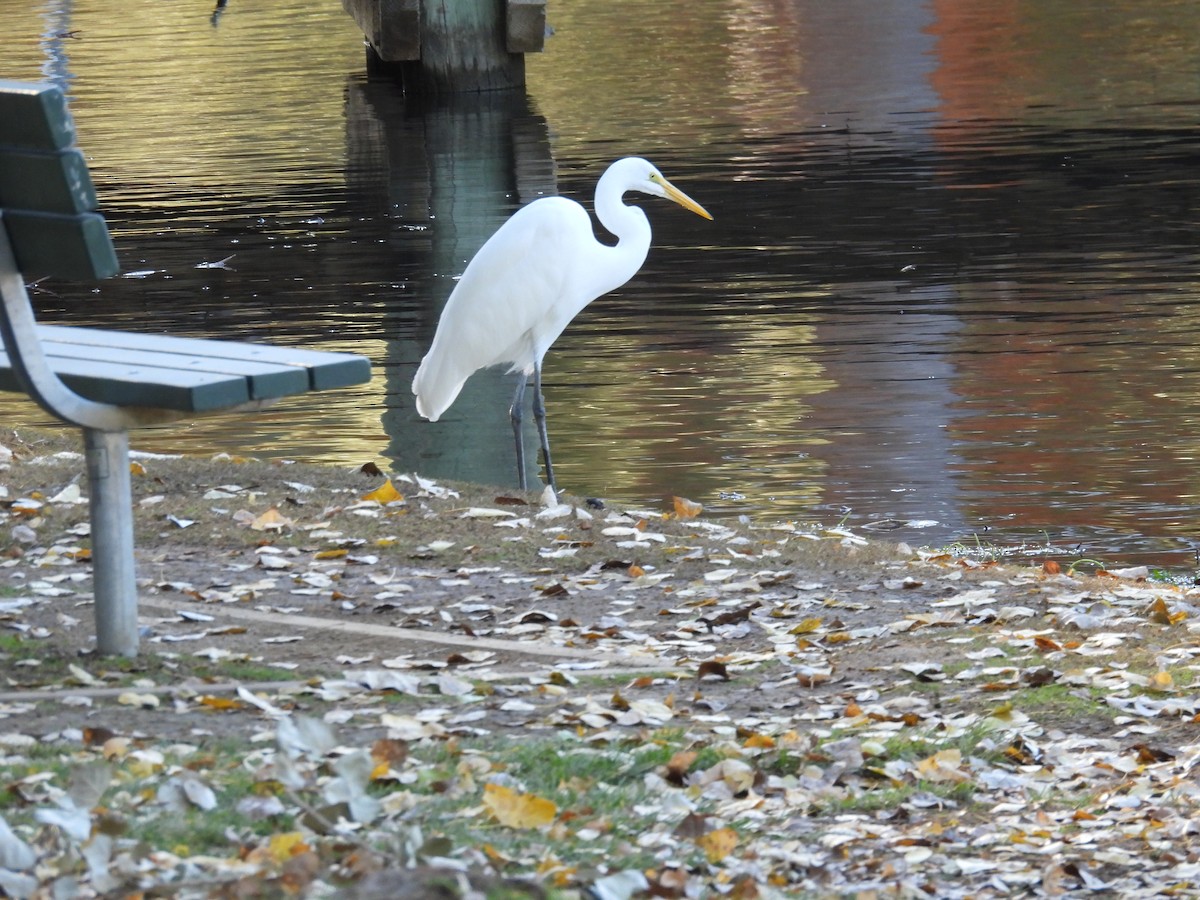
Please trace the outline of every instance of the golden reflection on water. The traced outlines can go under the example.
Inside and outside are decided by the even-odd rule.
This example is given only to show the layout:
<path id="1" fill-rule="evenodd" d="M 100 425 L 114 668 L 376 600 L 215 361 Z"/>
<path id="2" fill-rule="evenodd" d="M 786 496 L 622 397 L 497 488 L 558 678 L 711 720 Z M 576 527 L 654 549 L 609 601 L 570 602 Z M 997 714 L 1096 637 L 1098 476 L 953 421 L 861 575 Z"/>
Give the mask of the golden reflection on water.
<path id="1" fill-rule="evenodd" d="M 200 197 L 216 203 L 230 194 L 253 193 L 273 184 L 328 177 L 345 159 L 343 79 L 328 74 L 352 72 L 362 66 L 361 39 L 346 14 L 334 15 L 317 5 L 284 0 L 267 4 L 231 4 L 215 28 L 210 22 L 210 8 L 203 4 L 123 3 L 116 6 L 97 0 L 41 3 L 43 9 L 69 8 L 69 14 L 45 17 L 6 13 L 5 77 L 35 79 L 43 69 L 53 76 L 66 69 L 82 146 L 93 156 L 92 166 L 100 179 L 107 177 L 105 201 L 120 203 L 126 190 L 143 192 L 168 213 L 174 201 L 194 208 Z M 71 38 L 46 41 L 46 27 L 70 30 Z M 62 67 L 44 62 L 49 48 L 64 55 Z"/>
<path id="2" fill-rule="evenodd" d="M 1200 81 L 1200 6 L 1189 1 L 843 0 L 553 0 L 546 53 L 529 59 L 529 93 L 569 191 L 585 201 L 605 162 L 628 153 L 647 153 L 718 216 L 710 225 L 651 208 L 656 239 L 647 265 L 631 285 L 585 311 L 546 360 L 551 429 L 565 481 L 578 489 L 637 501 L 676 492 L 740 509 L 801 514 L 818 505 L 905 515 L 943 509 L 950 528 L 1012 517 L 1027 529 L 1076 522 L 1136 534 L 1151 517 L 1184 536 L 1195 508 L 1200 335 L 1189 142 Z M 67 77 L 83 139 L 128 268 L 153 271 L 146 279 L 38 296 L 51 318 L 86 315 L 87 300 L 132 324 L 369 352 L 377 367 L 371 386 L 291 400 L 258 417 L 224 416 L 136 435 L 135 446 L 165 452 L 226 450 L 348 463 L 381 456 L 389 446 L 443 454 L 451 444 L 507 446 L 502 383 L 486 428 L 472 410 L 440 430 L 415 420 L 407 385 L 451 280 L 485 230 L 527 193 L 469 196 L 475 219 L 430 216 L 453 183 L 435 185 L 425 143 L 406 153 L 398 136 L 422 135 L 414 116 L 361 116 L 363 52 L 359 34 L 337 3 L 233 0 L 215 24 L 205 3 L 0 0 L 6 32 L 5 78 Z M 43 420 L 25 400 L 0 395 L 5 421 Z M 194 265 L 233 253 L 237 272 L 196 274 Z M 1149 151 L 1146 137 L 1178 130 Z"/>
<path id="3" fill-rule="evenodd" d="M 787 468 L 790 484 L 778 487 L 796 501 L 811 503 L 819 498 L 823 463 L 810 452 L 826 440 L 799 424 L 812 413 L 811 398 L 834 387 L 813 351 L 814 327 L 806 324 L 772 325 L 732 317 L 711 323 L 713 332 L 689 346 L 672 345 L 673 321 L 650 315 L 633 318 L 619 310 L 608 316 L 598 310 L 586 325 L 590 337 L 586 357 L 565 349 L 547 363 L 547 399 L 552 429 L 568 452 L 561 457 L 562 479 L 600 495 L 629 494 L 651 498 L 664 493 L 742 494 L 763 477 L 764 459 Z M 597 380 L 597 359 L 614 359 L 624 375 L 613 380 Z M 731 366 L 741 371 L 735 380 L 727 376 Z"/>

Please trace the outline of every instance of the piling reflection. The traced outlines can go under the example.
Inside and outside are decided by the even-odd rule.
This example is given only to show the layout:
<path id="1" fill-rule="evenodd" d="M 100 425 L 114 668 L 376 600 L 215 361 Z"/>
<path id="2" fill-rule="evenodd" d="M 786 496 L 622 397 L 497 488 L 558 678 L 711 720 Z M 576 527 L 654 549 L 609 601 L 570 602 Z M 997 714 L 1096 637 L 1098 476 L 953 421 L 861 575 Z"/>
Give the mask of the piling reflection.
<path id="1" fill-rule="evenodd" d="M 388 401 L 382 423 L 390 439 L 385 452 L 397 469 L 418 471 L 429 477 L 461 479 L 515 485 L 515 456 L 510 441 L 503 439 L 517 376 L 493 368 L 474 375 L 452 407 L 436 424 L 417 416 L 410 388 L 417 362 L 429 348 L 441 311 L 467 261 L 515 209 L 539 197 L 557 194 L 548 127 L 523 91 L 502 91 L 414 100 L 405 98 L 392 82 L 352 80 L 347 90 L 348 188 L 375 206 L 403 232 L 399 245 L 411 252 L 413 230 L 422 234 L 423 274 L 408 285 L 424 299 L 420 304 L 390 307 L 383 328 L 388 337 L 385 366 Z M 538 481 L 536 436 L 531 419 L 523 423 L 529 484 Z"/>

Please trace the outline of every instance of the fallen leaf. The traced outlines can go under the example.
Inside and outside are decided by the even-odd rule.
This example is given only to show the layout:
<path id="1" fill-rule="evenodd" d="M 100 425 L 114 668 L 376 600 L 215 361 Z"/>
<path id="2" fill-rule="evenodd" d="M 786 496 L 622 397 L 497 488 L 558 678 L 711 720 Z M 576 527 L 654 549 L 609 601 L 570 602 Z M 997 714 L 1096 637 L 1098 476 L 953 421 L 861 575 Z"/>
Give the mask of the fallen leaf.
<path id="1" fill-rule="evenodd" d="M 697 752 L 688 750 L 676 752 L 666 764 L 666 780 L 676 786 L 682 786 L 685 782 L 686 774 L 698 756 Z"/>
<path id="2" fill-rule="evenodd" d="M 272 507 L 250 522 L 250 529 L 258 531 L 282 531 L 286 528 L 294 527 L 294 522 L 281 514 L 277 508 Z"/>
<path id="3" fill-rule="evenodd" d="M 557 814 L 557 809 L 553 801 L 531 794 L 518 792 L 499 784 L 489 783 L 484 786 L 483 803 L 500 824 L 513 828 L 530 829 L 544 826 L 552 822 Z"/>
<path id="4" fill-rule="evenodd" d="M 704 852 L 709 863 L 719 863 L 729 856 L 736 847 L 739 839 L 736 831 L 730 828 L 722 828 L 708 832 L 697 839 L 696 843 Z"/>
<path id="5" fill-rule="evenodd" d="M 957 749 L 953 748 L 940 751 L 918 762 L 916 768 L 918 775 L 924 780 L 936 782 L 964 782 L 970 780 L 970 775 L 961 768 L 962 760 L 962 753 Z"/>
<path id="6" fill-rule="evenodd" d="M 293 831 L 274 835 L 269 840 L 269 852 L 276 861 L 281 863 L 301 853 L 307 852 L 310 848 L 305 841 L 302 833 Z"/>
<path id="7" fill-rule="evenodd" d="M 404 499 L 402 494 L 397 490 L 389 478 L 383 485 L 360 498 L 365 501 L 373 501 L 385 506 L 393 502 L 401 501 Z"/>

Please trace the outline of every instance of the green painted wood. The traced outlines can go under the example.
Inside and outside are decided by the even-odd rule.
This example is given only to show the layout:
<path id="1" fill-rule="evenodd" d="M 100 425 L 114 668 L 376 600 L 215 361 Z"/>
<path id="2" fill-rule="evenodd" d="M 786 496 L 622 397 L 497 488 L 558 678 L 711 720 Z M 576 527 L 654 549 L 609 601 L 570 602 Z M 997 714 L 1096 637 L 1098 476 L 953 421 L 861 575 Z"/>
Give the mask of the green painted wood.
<path id="1" fill-rule="evenodd" d="M 221 376 L 184 369 L 129 365 L 59 357 L 50 359 L 51 366 L 67 386 L 87 399 L 120 406 L 134 406 L 190 412 L 206 412 L 224 409 L 244 403 L 250 399 L 248 379 L 235 376 Z M 0 352 L 0 389 L 23 392 L 12 369 L 6 352 Z"/>
<path id="2" fill-rule="evenodd" d="M 71 145 L 75 139 L 75 130 L 65 97 L 59 88 L 51 84 L 0 80 L 0 144 L 45 150 L 61 150 Z"/>
<path id="3" fill-rule="evenodd" d="M 19 270 L 28 278 L 55 276 L 78 280 L 92 280 L 110 277 L 120 270 L 105 220 L 99 214 L 87 213 L 73 216 L 19 211 L 4 211 L 2 221 L 8 232 Z"/>
<path id="4" fill-rule="evenodd" d="M 113 340 L 111 332 L 108 345 L 68 343 L 61 343 L 42 338 L 41 343 L 44 352 L 51 360 L 61 357 L 91 362 L 121 364 L 129 366 L 161 368 L 192 372 L 216 379 L 230 377 L 245 378 L 250 399 L 272 399 L 303 393 L 309 390 L 309 379 L 305 369 L 238 359 L 191 355 L 178 352 L 162 352 L 131 348 L 123 341 Z"/>
<path id="5" fill-rule="evenodd" d="M 207 412 L 226 408 L 254 400 L 269 400 L 316 390 L 359 384 L 370 379 L 369 360 L 355 355 L 255 344 L 171 337 L 62 326 L 38 326 L 38 336 L 51 367 L 69 387 L 88 399 L 124 406 L 140 406 L 187 412 Z M 6 353 L 0 347 L 0 390 L 21 391 Z"/>
<path id="6" fill-rule="evenodd" d="M 307 388 L 299 388 L 291 393 L 299 393 L 305 390 L 322 390 L 360 384 L 370 380 L 370 363 L 364 356 L 275 345 L 111 331 L 70 326 L 43 325 L 38 327 L 42 340 L 65 344 L 115 346 L 128 349 L 193 357 L 206 357 L 220 361 L 239 361 L 299 370 L 307 380 Z"/>
<path id="7" fill-rule="evenodd" d="M 83 154 L 78 150 L 72 149 L 56 152 L 41 152 L 0 147 L 0 209 L 7 209 L 72 214 L 94 211 L 98 205 L 95 190 Z"/>

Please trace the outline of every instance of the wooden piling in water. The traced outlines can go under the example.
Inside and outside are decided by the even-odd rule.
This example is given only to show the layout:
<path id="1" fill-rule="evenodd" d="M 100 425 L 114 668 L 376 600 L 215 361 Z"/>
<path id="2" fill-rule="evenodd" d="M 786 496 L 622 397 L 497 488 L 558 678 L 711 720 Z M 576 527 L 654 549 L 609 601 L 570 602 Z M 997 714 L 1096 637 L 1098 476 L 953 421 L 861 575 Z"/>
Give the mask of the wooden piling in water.
<path id="1" fill-rule="evenodd" d="M 406 89 L 426 93 L 455 93 L 498 90 L 524 86 L 524 53 L 541 51 L 545 33 L 545 0 L 342 0 L 344 8 L 354 19 L 366 37 L 369 71 L 400 74 Z"/>

